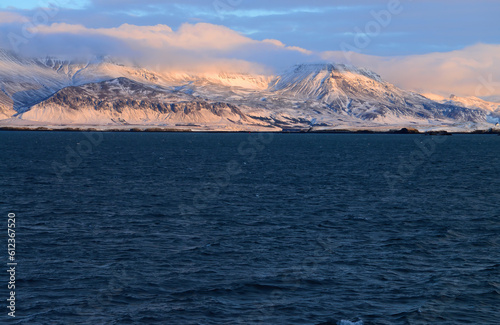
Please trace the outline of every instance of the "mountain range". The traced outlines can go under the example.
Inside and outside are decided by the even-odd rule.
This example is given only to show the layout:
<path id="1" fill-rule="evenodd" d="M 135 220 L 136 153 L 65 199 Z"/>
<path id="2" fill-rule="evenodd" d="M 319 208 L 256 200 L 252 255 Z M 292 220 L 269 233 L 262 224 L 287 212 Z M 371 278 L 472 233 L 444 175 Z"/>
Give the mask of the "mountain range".
<path id="1" fill-rule="evenodd" d="M 133 65 L 126 65 L 106 56 L 82 61 L 53 58 L 25 58 L 0 49 L 0 126 L 59 127 L 70 126 L 106 128 L 150 127 L 187 128 L 194 130 L 240 131 L 275 131 L 310 128 L 321 129 L 391 129 L 405 127 L 424 129 L 438 129 L 467 130 L 492 127 L 500 120 L 500 104 L 486 101 L 474 97 L 462 98 L 454 96 L 445 98 L 430 94 L 423 95 L 402 89 L 385 81 L 377 74 L 369 70 L 348 65 L 324 63 L 296 65 L 281 73 L 273 76 L 230 73 L 196 74 L 152 71 Z"/>

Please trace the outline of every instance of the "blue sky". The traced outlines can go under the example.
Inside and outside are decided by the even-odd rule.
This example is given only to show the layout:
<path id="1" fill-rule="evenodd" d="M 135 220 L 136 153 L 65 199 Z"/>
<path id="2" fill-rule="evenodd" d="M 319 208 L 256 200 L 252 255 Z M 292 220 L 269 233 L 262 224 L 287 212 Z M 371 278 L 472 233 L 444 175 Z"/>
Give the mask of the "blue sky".
<path id="1" fill-rule="evenodd" d="M 162 0 L 3 0 L 0 5 L 0 47 L 11 47 L 28 54 L 66 55 L 70 54 L 123 55 L 151 65 L 174 61 L 190 66 L 201 61 L 210 65 L 238 66 L 261 71 L 282 69 L 289 65 L 302 62 L 335 61 L 365 66 L 379 72 L 383 77 L 400 86 L 422 91 L 430 83 L 439 94 L 455 93 L 473 95 L 478 93 L 476 85 L 479 79 L 500 79 L 500 37 L 498 33 L 500 29 L 500 1 L 490 0 L 465 1 L 461 0 L 340 0 L 333 1 L 317 0 L 186 0 L 182 1 Z M 450 77 L 437 81 L 431 75 L 437 71 Z M 414 69 L 413 79 L 406 77 L 403 70 Z M 454 84 L 439 89 L 441 83 Z M 50 7 L 52 11 L 45 11 L 39 7 Z M 16 37 L 12 47 L 12 34 Z M 193 40 L 204 45 L 199 47 Z"/>
<path id="2" fill-rule="evenodd" d="M 0 8 L 24 13 L 30 16 L 28 10 L 49 4 L 57 4 L 62 10 L 53 21 L 85 25 L 89 27 L 115 27 L 125 23 L 140 25 L 165 24 L 175 29 L 185 22 L 205 22 L 225 26 L 258 40 L 269 39 L 277 39 L 287 44 L 318 51 L 330 51 L 339 50 L 342 42 L 352 42 L 357 29 L 364 31 L 367 23 L 375 19 L 371 13 L 386 10 L 391 0 L 325 1 L 273 1 L 251 0 L 188 0 L 182 1 L 134 0 L 3 0 Z M 500 20 L 497 16 L 500 12 L 500 1 L 420 1 L 400 0 L 402 12 L 392 17 L 389 25 L 384 27 L 368 47 L 358 50 L 362 53 L 376 55 L 403 55 L 456 50 L 478 43 L 495 44 L 499 43 Z"/>

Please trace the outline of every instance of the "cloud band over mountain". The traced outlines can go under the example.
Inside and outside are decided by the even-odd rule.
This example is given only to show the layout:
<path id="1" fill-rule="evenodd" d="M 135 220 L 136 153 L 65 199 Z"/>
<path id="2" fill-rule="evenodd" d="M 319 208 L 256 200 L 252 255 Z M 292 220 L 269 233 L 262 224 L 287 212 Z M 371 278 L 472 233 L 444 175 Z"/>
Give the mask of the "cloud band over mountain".
<path id="1" fill-rule="evenodd" d="M 178 2 L 174 1 L 127 1 L 123 2 L 109 1 L 59 1 L 47 2 L 47 9 L 4 7 L 4 11 L 0 11 L 0 47 L 30 56 L 48 55 L 81 58 L 98 55 L 107 55 L 152 69 L 202 72 L 227 71 L 271 74 L 297 63 L 320 62 L 337 62 L 363 66 L 375 71 L 387 80 L 401 87 L 422 92 L 434 92 L 442 95 L 479 96 L 484 97 L 500 95 L 500 45 L 481 42 L 490 39 L 478 37 L 476 41 L 448 51 L 430 51 L 430 47 L 424 53 L 406 54 L 400 48 L 393 51 L 394 55 L 372 53 L 366 48 L 356 43 L 356 37 L 372 38 L 371 48 L 376 48 L 377 42 L 394 34 L 394 40 L 400 39 L 394 28 L 400 23 L 399 16 L 389 17 L 391 24 L 380 23 L 378 34 L 370 34 L 369 22 L 376 22 L 373 13 L 387 12 L 387 1 L 375 2 L 361 1 L 355 6 L 343 1 L 336 2 L 335 6 L 316 1 L 304 5 L 303 1 L 284 2 L 279 0 L 271 4 L 246 3 L 242 1 L 224 1 L 201 5 L 199 1 Z M 308 36 L 320 40 L 328 34 L 323 19 L 328 14 L 332 17 L 352 17 L 360 28 L 350 30 L 352 24 L 346 22 L 345 35 L 351 34 L 344 43 L 350 44 L 355 53 L 341 52 L 342 42 L 317 45 L 307 41 Z M 409 3 L 401 0 L 398 14 L 411 15 Z M 98 20 L 104 12 L 111 13 L 111 23 Z M 261 26 L 261 17 L 266 17 L 266 21 L 275 20 L 275 26 Z M 297 20 L 294 27 L 286 32 L 280 29 L 287 24 L 294 25 L 291 20 L 294 16 Z M 158 16 L 155 11 L 164 13 L 163 23 L 158 23 Z M 412 4 L 415 13 L 423 9 Z M 447 1 L 438 1 L 434 6 L 444 5 Z M 89 16 L 77 17 L 77 13 L 85 13 Z M 429 19 L 433 18 L 433 13 L 427 13 Z M 235 21 L 236 17 L 242 21 L 238 25 Z M 319 21 L 313 22 L 311 17 L 316 17 Z M 310 27 L 303 25 L 304 18 Z M 484 2 L 479 0 L 478 7 Z"/>

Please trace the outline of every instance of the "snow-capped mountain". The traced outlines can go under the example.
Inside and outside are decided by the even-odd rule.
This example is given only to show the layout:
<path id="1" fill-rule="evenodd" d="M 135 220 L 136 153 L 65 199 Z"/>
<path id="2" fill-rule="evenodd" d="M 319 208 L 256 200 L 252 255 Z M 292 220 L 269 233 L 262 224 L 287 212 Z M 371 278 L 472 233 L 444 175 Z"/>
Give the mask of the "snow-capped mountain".
<path id="1" fill-rule="evenodd" d="M 126 77 L 130 79 L 145 82 L 161 82 L 156 75 L 144 69 L 129 67 L 114 62 L 109 58 L 95 58 L 85 61 L 76 61 L 54 58 L 33 59 L 21 57 L 9 52 L 0 50 L 0 89 L 13 103 L 13 109 L 18 112 L 22 112 L 65 87 L 82 85 L 88 83 L 102 81 L 120 77 Z"/>
<path id="2" fill-rule="evenodd" d="M 486 116 L 486 121 L 493 124 L 500 122 L 500 103 L 486 101 L 477 97 L 472 96 L 470 97 L 460 97 L 452 95 L 448 98 L 433 94 L 425 94 L 424 96 L 435 101 L 446 105 L 450 105 L 462 107 L 474 110 L 480 110 L 484 112 Z"/>
<path id="3" fill-rule="evenodd" d="M 460 97 L 453 95 L 448 98 L 443 97 L 438 95 L 430 94 L 423 95 L 432 100 L 446 104 L 460 106 L 468 108 L 479 109 L 486 111 L 493 112 L 500 112 L 500 103 L 486 101 L 477 97 Z"/>
<path id="4" fill-rule="evenodd" d="M 266 126 L 261 122 L 248 117 L 235 106 L 230 104 L 203 100 L 182 92 L 169 90 L 159 86 L 144 84 L 122 77 L 116 79 L 95 83 L 90 83 L 80 86 L 73 86 L 64 88 L 46 100 L 31 107 L 29 111 L 19 114 L 19 118 L 51 124 L 71 124 L 75 123 L 88 125 L 117 124 L 152 125 L 170 125 L 173 121 L 179 125 L 199 126 L 209 124 L 220 129 L 232 130 L 234 125 L 248 125 L 256 127 Z"/>
<path id="5" fill-rule="evenodd" d="M 162 125 L 166 126 L 187 125 L 203 128 L 226 130 L 302 128 L 316 125 L 333 128 L 421 126 L 435 126 L 461 124 L 488 123 L 488 107 L 478 106 L 467 106 L 455 101 L 435 101 L 416 93 L 403 90 L 385 81 L 377 74 L 369 70 L 340 64 L 309 64 L 297 65 L 276 76 L 267 76 L 231 73 L 200 74 L 153 72 L 139 67 L 123 65 L 110 58 L 96 58 L 86 61 L 73 61 L 53 58 L 35 59 L 22 58 L 0 50 L 0 119 L 4 119 L 1 125 L 35 123 L 45 125 Z"/>
<path id="6" fill-rule="evenodd" d="M 386 123 L 405 121 L 424 122 L 430 119 L 469 121 L 484 121 L 484 114 L 478 110 L 465 110 L 454 105 L 442 105 L 413 92 L 405 91 L 393 85 L 382 80 L 380 76 L 375 73 L 365 69 L 360 69 L 352 66 L 329 64 L 315 64 L 311 65 L 299 65 L 291 69 L 281 76 L 277 77 L 272 87 L 278 94 L 323 103 L 329 108 L 335 110 L 340 114 L 354 116 L 362 120 Z"/>

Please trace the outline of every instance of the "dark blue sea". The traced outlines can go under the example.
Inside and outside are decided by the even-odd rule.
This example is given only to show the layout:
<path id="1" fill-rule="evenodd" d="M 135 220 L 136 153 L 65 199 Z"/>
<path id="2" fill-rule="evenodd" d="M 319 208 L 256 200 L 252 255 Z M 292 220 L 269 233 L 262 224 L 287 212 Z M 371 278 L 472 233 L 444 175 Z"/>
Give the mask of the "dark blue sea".
<path id="1" fill-rule="evenodd" d="M 418 135 L 342 134 L 251 134 L 153 133 L 20 132 L 0 131 L 0 198 L 1 236 L 0 261 L 2 269 L 8 270 L 8 215 L 15 216 L 15 317 L 9 316 L 9 272 L 0 272 L 0 324 L 183 324 L 198 325 L 221 324 L 357 324 L 500 324 L 500 137 L 492 135 L 458 135 L 437 137 Z"/>

